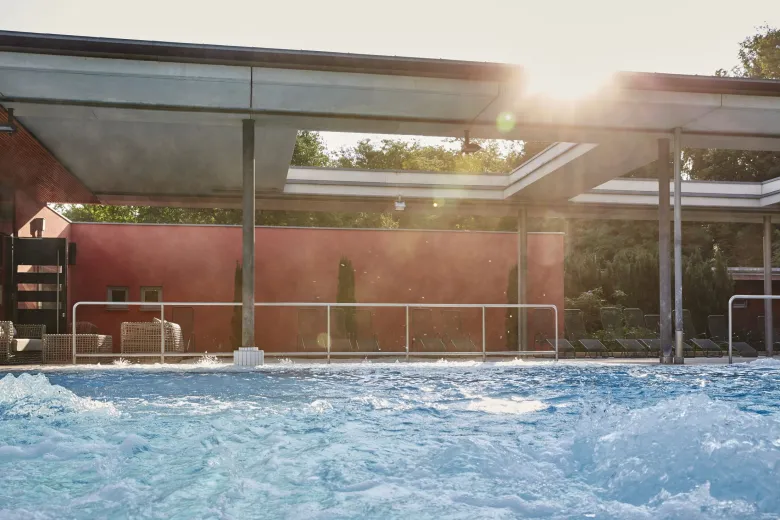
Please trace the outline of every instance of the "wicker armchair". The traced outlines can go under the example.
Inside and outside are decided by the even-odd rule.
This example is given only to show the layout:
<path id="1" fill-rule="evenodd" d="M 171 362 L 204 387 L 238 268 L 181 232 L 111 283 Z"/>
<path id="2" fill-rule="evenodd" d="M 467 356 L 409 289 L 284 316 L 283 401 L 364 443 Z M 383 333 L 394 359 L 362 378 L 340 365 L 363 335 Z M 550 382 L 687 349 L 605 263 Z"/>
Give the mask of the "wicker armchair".
<path id="1" fill-rule="evenodd" d="M 75 325 L 76 325 L 76 334 L 98 334 L 98 327 L 94 324 L 90 322 L 86 321 L 77 321 Z M 73 323 L 69 323 L 66 333 L 70 333 L 73 329 Z"/>
<path id="2" fill-rule="evenodd" d="M 160 352 L 161 338 L 161 323 L 158 318 L 151 322 L 122 322 L 121 327 L 121 353 L 146 353 L 155 354 Z M 165 320 L 164 326 L 165 334 L 165 352 L 184 352 L 184 343 L 180 325 Z"/>
<path id="3" fill-rule="evenodd" d="M 42 361 L 44 364 L 67 363 L 72 363 L 73 334 L 48 334 L 43 338 Z M 111 354 L 113 350 L 113 339 L 111 336 L 94 334 L 76 334 L 76 345 L 77 353 L 81 354 L 102 353 Z M 96 361 L 109 360 L 112 358 L 108 357 L 106 358 L 88 358 Z"/>
<path id="4" fill-rule="evenodd" d="M 12 321 L 0 321 L 0 362 L 6 362 L 10 353 L 11 344 L 12 344 L 14 336 L 14 329 Z"/>
<path id="5" fill-rule="evenodd" d="M 22 351 L 38 351 L 42 350 L 43 340 L 46 335 L 46 326 L 33 324 L 14 324 L 15 334 L 10 346 L 10 353 L 16 353 Z"/>

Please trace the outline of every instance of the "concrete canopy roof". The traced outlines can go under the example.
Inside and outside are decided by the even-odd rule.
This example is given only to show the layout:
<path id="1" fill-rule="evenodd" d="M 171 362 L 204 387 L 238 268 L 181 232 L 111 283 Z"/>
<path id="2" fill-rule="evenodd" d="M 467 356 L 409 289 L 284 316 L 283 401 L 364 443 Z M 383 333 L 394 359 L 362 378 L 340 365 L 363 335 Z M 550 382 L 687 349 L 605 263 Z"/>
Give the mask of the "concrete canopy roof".
<path id="1" fill-rule="evenodd" d="M 622 188 L 603 184 L 656 159 L 657 141 L 680 127 L 683 147 L 780 151 L 780 81 L 653 74 L 622 73 L 596 94 L 577 101 L 559 101 L 528 92 L 523 68 L 498 64 L 147 42 L 0 32 L 0 105 L 15 109 L 18 118 L 63 164 L 105 203 L 232 205 L 238 202 L 241 185 L 241 119 L 255 119 L 258 195 L 270 207 L 288 207 L 313 200 L 325 203 L 350 198 L 361 204 L 386 205 L 398 195 L 424 200 L 453 199 L 462 211 L 481 206 L 515 207 L 520 204 L 554 207 L 641 206 L 650 204 L 629 188 L 617 202 Z M 557 143 L 506 176 L 288 169 L 297 130 L 310 130 L 462 137 L 467 129 L 473 137 L 551 141 Z M 775 212 L 773 194 L 751 199 L 749 205 L 709 203 L 697 207 Z M 500 132 L 495 121 L 503 114 L 511 114 L 515 124 L 510 131 Z"/>

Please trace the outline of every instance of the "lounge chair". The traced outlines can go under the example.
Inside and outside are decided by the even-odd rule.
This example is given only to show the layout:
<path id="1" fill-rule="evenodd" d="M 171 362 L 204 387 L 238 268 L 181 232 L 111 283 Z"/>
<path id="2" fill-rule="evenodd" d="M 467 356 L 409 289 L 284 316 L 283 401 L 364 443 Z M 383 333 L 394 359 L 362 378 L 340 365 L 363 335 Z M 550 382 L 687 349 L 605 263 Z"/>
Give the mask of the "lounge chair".
<path id="1" fill-rule="evenodd" d="M 73 334 L 47 334 L 43 340 L 42 363 L 46 364 L 67 363 L 72 363 L 73 345 Z M 107 335 L 89 334 L 75 334 L 77 354 L 110 354 L 106 357 L 94 358 L 81 358 L 81 362 L 90 361 L 94 363 L 99 362 L 110 362 L 112 359 L 110 355 L 113 351 L 112 344 L 113 337 Z"/>
<path id="2" fill-rule="evenodd" d="M 0 363 L 4 363 L 7 361 L 10 354 L 10 347 L 13 341 L 14 331 L 14 327 L 12 321 L 0 321 Z"/>
<path id="3" fill-rule="evenodd" d="M 339 307 L 331 308 L 331 351 L 338 352 L 347 352 L 355 350 L 355 345 L 347 329 L 347 308 Z"/>
<path id="4" fill-rule="evenodd" d="M 9 350 L 9 354 L 7 362 L 13 364 L 36 364 L 41 362 L 43 347 L 43 342 L 46 335 L 46 329 L 45 325 L 22 324 L 14 324 L 14 335 Z"/>
<path id="5" fill-rule="evenodd" d="M 373 316 L 371 310 L 367 309 L 357 309 L 355 313 L 356 331 L 356 336 L 355 340 L 358 351 L 367 352 L 376 352 L 381 351 L 380 345 L 377 336 L 374 332 L 373 327 Z"/>
<path id="6" fill-rule="evenodd" d="M 98 334 L 98 327 L 94 324 L 90 322 L 86 321 L 77 321 L 75 325 L 76 327 L 76 334 Z M 66 333 L 71 333 L 73 329 L 73 324 L 69 323 L 67 328 Z"/>
<path id="7" fill-rule="evenodd" d="M 645 316 L 642 310 L 638 308 L 627 308 L 623 310 L 623 315 L 625 324 L 628 329 L 635 329 L 640 330 L 646 328 L 645 320 Z"/>
<path id="8" fill-rule="evenodd" d="M 643 357 L 649 355 L 649 349 L 637 339 L 624 338 L 623 314 L 619 308 L 615 307 L 604 307 L 600 309 L 602 328 L 615 336 L 615 340 L 623 350 L 623 354 L 627 355 L 631 354 L 635 357 L 641 356 Z"/>
<path id="9" fill-rule="evenodd" d="M 711 339 L 720 345 L 726 351 L 728 347 L 728 326 L 726 316 L 722 315 L 710 315 L 708 318 L 708 327 Z M 743 357 L 758 357 L 758 351 L 746 342 L 737 340 L 732 342 L 733 351 Z"/>
<path id="10" fill-rule="evenodd" d="M 692 316 L 689 310 L 685 309 L 683 311 L 683 318 L 684 334 L 687 340 L 694 344 L 695 348 L 703 352 L 705 356 L 723 356 L 723 350 L 720 346 L 710 339 L 696 333 L 695 327 L 693 321 Z"/>
<path id="11" fill-rule="evenodd" d="M 326 310 L 322 308 L 300 308 L 298 311 L 298 321 L 297 346 L 298 350 L 319 352 L 323 352 L 328 350 L 326 334 Z"/>
<path id="12" fill-rule="evenodd" d="M 644 318 L 645 326 L 646 329 L 655 334 L 660 334 L 660 314 L 646 314 Z"/>
<path id="13" fill-rule="evenodd" d="M 413 308 L 411 311 L 411 326 L 413 334 L 413 344 L 416 351 L 431 352 L 446 352 L 446 345 L 436 331 L 434 326 L 432 309 L 426 308 Z"/>
<path id="14" fill-rule="evenodd" d="M 564 309 L 566 337 L 575 347 L 579 344 L 583 348 L 587 355 L 600 355 L 605 356 L 610 352 L 598 339 L 590 339 L 585 328 L 582 312 L 580 309 Z"/>
<path id="15" fill-rule="evenodd" d="M 554 351 L 555 347 L 554 339 L 555 335 L 553 313 L 553 309 L 531 309 L 532 317 L 533 322 L 536 326 L 535 344 Z M 567 339 L 558 336 L 558 344 L 559 358 L 565 357 L 569 353 L 571 358 L 576 358 L 576 349 Z"/>
<path id="16" fill-rule="evenodd" d="M 660 314 L 647 314 L 645 317 L 645 324 L 647 329 L 656 335 L 660 335 Z M 663 354 L 660 349 L 661 345 L 659 338 L 640 339 L 650 350 L 652 355 L 658 355 L 659 357 Z M 683 342 L 683 349 L 685 357 L 695 357 L 695 350 L 689 345 Z M 670 339 L 672 347 L 672 351 L 674 351 L 674 341 Z"/>
<path id="17" fill-rule="evenodd" d="M 462 326 L 462 319 L 461 312 L 457 310 L 446 310 L 441 312 L 444 319 L 444 337 L 446 346 L 451 347 L 454 352 L 477 352 L 480 350 L 472 340 L 469 335 L 464 332 Z"/>
<path id="18" fill-rule="evenodd" d="M 166 320 L 162 326 L 159 318 L 155 318 L 150 322 L 122 322 L 120 328 L 120 349 L 122 353 L 149 353 L 150 357 L 160 354 L 161 338 L 161 329 L 165 330 L 165 352 L 184 352 L 184 344 L 180 325 Z"/>
<path id="19" fill-rule="evenodd" d="M 758 320 L 757 319 L 758 329 L 755 333 L 755 337 L 759 338 L 759 342 L 762 348 L 758 349 L 766 355 L 765 344 L 765 319 L 763 315 L 759 315 Z M 778 351 L 780 348 L 780 330 L 773 327 L 773 353 Z"/>
<path id="20" fill-rule="evenodd" d="M 651 354 L 656 354 L 660 357 L 662 351 L 661 346 L 661 340 L 657 338 L 653 339 L 641 339 L 640 341 L 647 346 Z M 669 339 L 668 343 L 673 353 L 674 349 L 674 342 Z M 685 345 L 689 350 L 690 346 Z"/>

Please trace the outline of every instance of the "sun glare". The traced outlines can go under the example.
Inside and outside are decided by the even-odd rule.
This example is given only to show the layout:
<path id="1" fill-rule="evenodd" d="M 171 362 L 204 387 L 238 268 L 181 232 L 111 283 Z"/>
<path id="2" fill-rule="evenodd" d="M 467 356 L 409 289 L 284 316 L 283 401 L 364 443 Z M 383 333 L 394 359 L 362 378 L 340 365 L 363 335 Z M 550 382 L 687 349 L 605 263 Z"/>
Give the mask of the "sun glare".
<path id="1" fill-rule="evenodd" d="M 563 65 L 546 65 L 527 67 L 526 78 L 527 78 L 526 91 L 529 95 L 547 97 L 555 99 L 568 100 L 581 99 L 592 95 L 608 85 L 615 71 L 604 67 L 595 67 L 591 64 Z"/>

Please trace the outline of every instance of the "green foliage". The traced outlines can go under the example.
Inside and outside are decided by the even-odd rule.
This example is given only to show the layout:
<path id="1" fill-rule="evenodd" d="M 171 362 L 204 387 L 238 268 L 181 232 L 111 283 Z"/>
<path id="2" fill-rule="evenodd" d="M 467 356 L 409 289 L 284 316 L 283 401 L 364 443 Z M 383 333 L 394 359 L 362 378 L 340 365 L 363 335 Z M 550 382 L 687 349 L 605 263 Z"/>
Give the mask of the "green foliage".
<path id="1" fill-rule="evenodd" d="M 759 28 L 759 33 L 747 38 L 740 44 L 739 57 L 741 65 L 737 72 L 744 77 L 771 79 L 780 79 L 780 30 L 765 25 Z"/>
<path id="2" fill-rule="evenodd" d="M 601 329 L 600 309 L 608 305 L 607 300 L 601 287 L 597 287 L 591 290 L 585 291 L 574 297 L 569 297 L 565 298 L 565 309 L 581 309 L 586 330 L 591 334 Z"/>
<path id="3" fill-rule="evenodd" d="M 564 265 L 564 284 L 565 290 L 567 295 L 578 295 L 584 292 L 597 288 L 603 290 L 603 285 L 605 277 L 603 275 L 604 263 L 597 255 L 588 253 L 582 254 L 578 252 L 566 257 Z"/>
<path id="4" fill-rule="evenodd" d="M 686 172 L 692 179 L 761 182 L 780 176 L 780 152 L 757 152 L 738 150 L 710 149 L 689 149 L 684 151 Z M 729 72 L 721 69 L 716 74 L 720 76 L 735 76 L 751 78 L 780 79 L 780 30 L 767 26 L 759 27 L 758 33 L 747 38 L 741 42 L 738 54 L 740 65 Z M 731 255 L 740 257 L 734 265 L 758 265 L 754 262 L 760 259 L 760 251 L 757 257 L 754 249 L 750 255 L 741 254 L 724 246 L 724 252 L 730 261 Z M 739 226 L 726 224 L 720 226 L 728 231 L 722 234 L 734 236 L 739 233 Z M 740 243 L 753 243 L 749 241 L 739 240 Z"/>
<path id="5" fill-rule="evenodd" d="M 347 257 L 341 257 L 338 272 L 338 279 L 336 303 L 356 303 L 355 284 L 355 271 L 351 262 Z M 356 311 L 356 307 L 343 307 L 345 318 L 345 328 L 348 338 L 355 339 L 357 334 L 355 315 Z"/>
<path id="6" fill-rule="evenodd" d="M 657 310 L 659 302 L 659 271 L 657 251 L 652 248 L 645 248 L 636 247 L 628 249 L 621 249 L 614 256 L 607 269 L 611 283 L 615 288 L 613 296 L 618 290 L 621 294 L 613 297 L 617 302 L 626 307 L 636 307 L 642 309 L 646 312 L 651 313 Z"/>
<path id="7" fill-rule="evenodd" d="M 236 347 L 242 347 L 242 308 L 238 306 L 233 307 L 233 312 L 231 322 L 231 342 Z M 238 261 L 236 264 L 234 278 L 234 302 L 242 302 L 242 281 L 243 277 L 242 266 Z"/>
<path id="8" fill-rule="evenodd" d="M 711 260 L 705 260 L 698 250 L 691 255 L 685 258 L 683 264 L 683 291 L 685 308 L 690 310 L 696 330 L 700 333 L 707 331 L 707 316 L 713 314 L 722 314 L 726 312 L 727 301 L 733 294 L 734 287 L 721 254 L 716 254 Z"/>
<path id="9" fill-rule="evenodd" d="M 291 165 L 296 166 L 305 166 L 324 167 L 329 165 L 330 159 L 323 141 L 321 137 L 317 132 L 307 131 L 299 131 L 291 160 Z"/>

